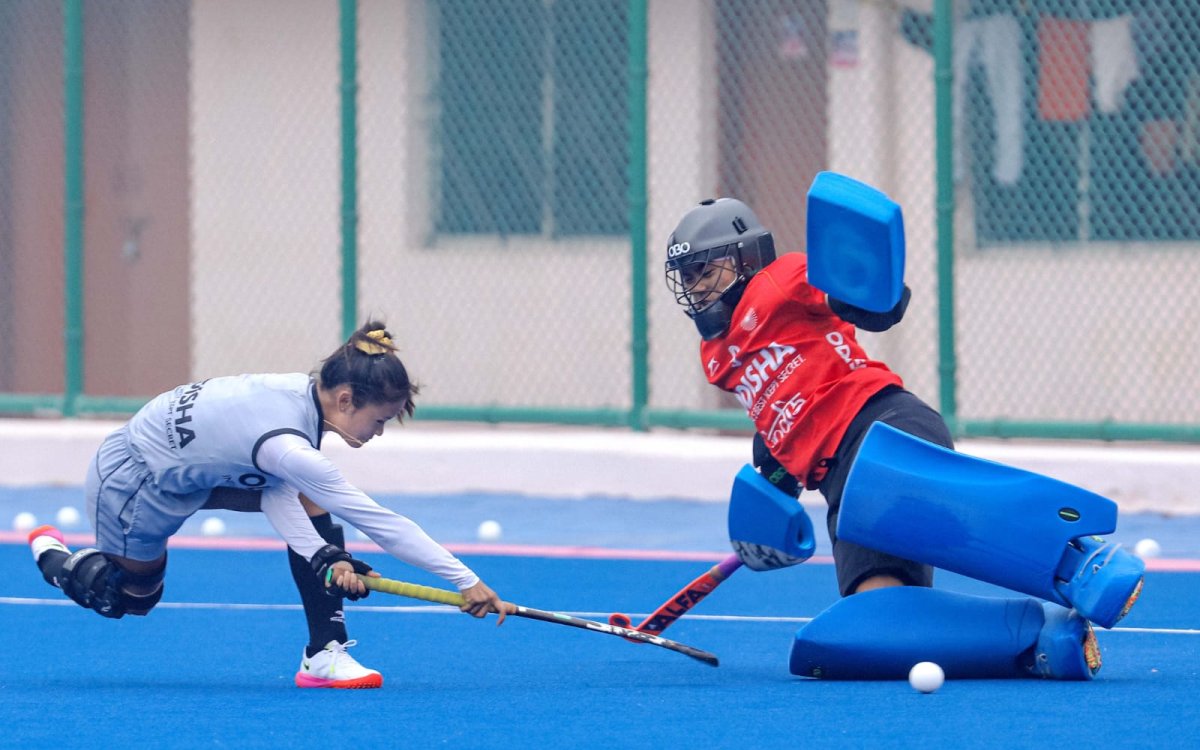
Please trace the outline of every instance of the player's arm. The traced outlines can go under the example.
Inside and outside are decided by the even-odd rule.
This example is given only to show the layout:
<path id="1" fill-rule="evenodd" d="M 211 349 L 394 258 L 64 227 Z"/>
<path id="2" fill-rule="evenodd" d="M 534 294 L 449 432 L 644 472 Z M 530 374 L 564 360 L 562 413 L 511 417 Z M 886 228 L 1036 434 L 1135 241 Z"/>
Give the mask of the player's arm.
<path id="1" fill-rule="evenodd" d="M 269 488 L 263 491 L 261 499 L 261 509 L 274 529 L 295 552 L 308 560 L 327 543 L 316 531 L 307 513 L 301 504 L 295 490 L 285 484 Z"/>
<path id="2" fill-rule="evenodd" d="M 282 434 L 265 441 L 259 450 L 258 463 L 262 468 L 282 478 L 320 507 L 344 519 L 364 533 L 394 557 L 442 577 L 464 591 L 481 582 L 478 576 L 410 519 L 381 506 L 347 481 L 329 459 L 296 435 Z M 293 513 L 306 514 L 297 501 Z M 299 554 L 305 553 L 294 547 Z"/>
<path id="3" fill-rule="evenodd" d="M 502 624 L 507 614 L 515 613 L 515 606 L 501 600 L 499 596 L 481 580 L 473 586 L 460 590 L 464 603 L 461 610 L 479 618 L 485 617 L 490 612 L 498 613 L 497 625 Z"/>
<path id="4" fill-rule="evenodd" d="M 328 543 L 317 534 L 307 512 L 299 500 L 296 490 L 284 484 L 264 490 L 261 499 L 261 510 L 271 524 L 290 547 L 311 563 L 315 574 L 324 580 L 327 587 L 339 586 L 346 597 L 355 600 L 367 596 L 369 592 L 358 578 L 358 574 L 378 576 L 364 561 L 354 559 L 343 549 Z"/>
<path id="5" fill-rule="evenodd" d="M 905 313 L 911 297 L 911 290 L 906 284 L 899 300 L 892 309 L 884 312 L 873 312 L 836 299 L 826 294 L 826 301 L 830 308 L 838 317 L 860 329 L 872 332 L 881 332 L 889 329 L 901 321 Z"/>

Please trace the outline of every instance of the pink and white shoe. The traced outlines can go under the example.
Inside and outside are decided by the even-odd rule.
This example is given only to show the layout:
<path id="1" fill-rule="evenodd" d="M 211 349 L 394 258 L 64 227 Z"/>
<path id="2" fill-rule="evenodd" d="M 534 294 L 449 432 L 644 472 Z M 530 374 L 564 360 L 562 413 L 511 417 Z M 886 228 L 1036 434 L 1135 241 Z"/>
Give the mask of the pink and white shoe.
<path id="1" fill-rule="evenodd" d="M 304 654 L 299 671 L 295 675 L 296 687 L 311 688 L 369 689 L 382 687 L 383 676 L 377 671 L 363 667 L 347 652 L 347 648 L 357 645 L 357 641 L 353 639 L 343 643 L 333 640 L 326 644 L 323 650 L 311 657 Z"/>

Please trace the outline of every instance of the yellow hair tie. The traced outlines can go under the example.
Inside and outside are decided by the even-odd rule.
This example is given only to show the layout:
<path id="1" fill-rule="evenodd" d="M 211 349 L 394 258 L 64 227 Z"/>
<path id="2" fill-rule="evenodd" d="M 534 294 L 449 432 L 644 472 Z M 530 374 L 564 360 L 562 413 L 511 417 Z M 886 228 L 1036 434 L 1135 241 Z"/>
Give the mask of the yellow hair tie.
<path id="1" fill-rule="evenodd" d="M 377 329 L 364 334 L 374 341 L 356 341 L 355 346 L 358 350 L 368 355 L 377 355 L 390 353 L 394 349 L 392 340 L 383 329 Z"/>

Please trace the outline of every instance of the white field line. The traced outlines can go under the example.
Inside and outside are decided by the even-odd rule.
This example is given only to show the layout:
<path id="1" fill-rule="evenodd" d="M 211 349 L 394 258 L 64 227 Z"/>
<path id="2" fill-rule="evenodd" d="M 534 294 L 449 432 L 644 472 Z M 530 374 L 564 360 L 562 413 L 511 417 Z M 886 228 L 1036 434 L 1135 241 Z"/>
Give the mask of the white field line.
<path id="1" fill-rule="evenodd" d="M 270 611 L 297 611 L 303 608 L 298 604 L 171 602 L 161 602 L 155 609 Z M 700 621 L 750 623 L 789 623 L 802 624 L 812 621 L 810 617 L 722 615 L 703 615 L 689 614 L 679 618 Z M 391 614 L 458 614 L 457 608 L 445 605 L 387 606 L 355 605 L 352 611 Z M 77 606 L 74 602 L 64 599 L 55 599 L 12 597 L 0 597 L 0 605 L 67 607 Z M 1117 627 L 1107 630 L 1098 630 L 1097 633 L 1129 633 L 1183 635 L 1200 635 L 1200 629 Z M 607 622 L 608 612 L 562 611 L 567 615 Z M 636 620 L 646 617 L 650 613 L 628 613 L 630 618 Z"/>

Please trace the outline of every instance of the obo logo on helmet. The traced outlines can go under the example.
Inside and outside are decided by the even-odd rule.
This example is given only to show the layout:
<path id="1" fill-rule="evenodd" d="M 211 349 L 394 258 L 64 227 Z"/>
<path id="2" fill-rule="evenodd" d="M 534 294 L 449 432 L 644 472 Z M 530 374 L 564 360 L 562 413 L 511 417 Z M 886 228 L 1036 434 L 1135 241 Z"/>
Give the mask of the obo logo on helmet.
<path id="1" fill-rule="evenodd" d="M 689 242 L 683 242 L 681 243 L 673 244 L 669 246 L 667 256 L 669 259 L 678 257 L 690 253 L 691 247 Z"/>

